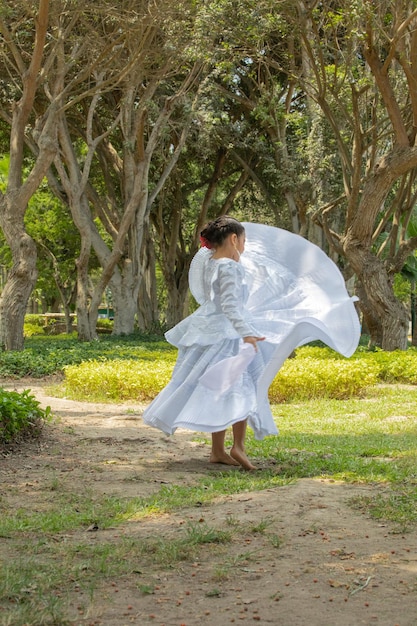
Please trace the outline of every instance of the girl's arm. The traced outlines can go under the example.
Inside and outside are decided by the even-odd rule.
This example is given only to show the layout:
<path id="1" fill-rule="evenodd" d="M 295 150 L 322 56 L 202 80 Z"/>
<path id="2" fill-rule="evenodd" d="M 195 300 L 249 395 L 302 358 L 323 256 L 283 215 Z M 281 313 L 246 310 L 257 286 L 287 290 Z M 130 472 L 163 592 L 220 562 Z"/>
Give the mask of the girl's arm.
<path id="1" fill-rule="evenodd" d="M 220 305 L 223 312 L 229 320 L 239 335 L 243 338 L 244 342 L 252 344 L 256 351 L 256 342 L 265 338 L 257 336 L 256 330 L 246 321 L 243 311 L 244 311 L 242 299 L 242 277 L 239 266 L 235 261 L 230 263 L 222 263 L 219 268 L 218 274 L 220 289 L 219 293 L 220 297 Z"/>

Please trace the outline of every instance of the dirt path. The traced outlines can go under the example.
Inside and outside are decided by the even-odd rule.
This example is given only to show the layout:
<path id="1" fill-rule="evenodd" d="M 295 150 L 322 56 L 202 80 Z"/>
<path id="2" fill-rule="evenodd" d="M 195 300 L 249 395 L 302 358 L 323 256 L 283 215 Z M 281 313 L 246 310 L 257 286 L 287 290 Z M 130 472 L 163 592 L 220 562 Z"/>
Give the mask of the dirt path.
<path id="1" fill-rule="evenodd" d="M 370 520 L 347 504 L 351 497 L 372 492 L 380 487 L 341 484 L 322 480 L 301 480 L 289 486 L 258 492 L 226 496 L 207 506 L 189 508 L 174 514 L 127 522 L 117 530 L 118 536 L 133 538 L 149 536 L 176 537 L 187 523 L 204 522 L 216 528 L 230 528 L 231 521 L 239 525 L 240 531 L 226 544 L 201 550 L 201 559 L 191 563 L 186 561 L 174 570 L 162 570 L 156 567 L 133 573 L 96 592 L 93 599 L 84 597 L 74 607 L 74 625 L 120 626 L 150 624 L 169 626 L 225 626 L 229 624 L 256 623 L 284 626 L 355 626 L 360 625 L 397 626 L 417 626 L 417 532 L 395 535 L 389 527 Z M 43 405 L 50 405 L 57 419 L 40 444 L 26 446 L 22 452 L 0 459 L 2 486 L 2 502 L 11 507 L 24 503 L 30 498 L 34 509 L 41 505 L 45 483 L 57 479 L 65 486 L 115 496 L 144 496 L 156 492 L 162 484 L 195 484 L 197 478 L 214 470 L 207 460 L 207 447 L 193 442 L 189 432 L 181 431 L 170 439 L 143 424 L 140 417 L 141 408 L 130 404 L 116 405 L 83 403 L 48 397 L 41 386 L 32 381 L 2 386 L 19 389 L 30 388 Z M 92 542 L 107 541 L 114 530 L 90 533 Z M 6 542 L 0 542 L 0 559 L 8 555 Z M 153 592 L 144 594 L 140 586 L 145 580 Z M 253 532 L 263 520 L 265 531 Z"/>

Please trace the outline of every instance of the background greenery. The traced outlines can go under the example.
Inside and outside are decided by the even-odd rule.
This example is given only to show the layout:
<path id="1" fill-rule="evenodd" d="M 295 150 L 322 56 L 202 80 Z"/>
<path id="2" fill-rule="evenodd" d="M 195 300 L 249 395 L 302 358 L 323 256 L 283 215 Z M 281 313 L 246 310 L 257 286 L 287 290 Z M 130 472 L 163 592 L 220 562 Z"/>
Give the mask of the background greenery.
<path id="1" fill-rule="evenodd" d="M 0 354 L 0 376 L 8 378 L 20 378 L 24 377 L 41 378 L 54 376 L 53 393 L 78 400 L 101 401 L 150 401 L 169 382 L 178 352 L 159 335 L 135 334 L 127 337 L 102 336 L 99 340 L 89 343 L 79 342 L 76 337 L 67 335 L 49 336 L 35 335 L 26 339 L 26 348 L 20 352 L 4 352 Z M 412 347 L 406 352 L 402 351 L 385 352 L 381 350 L 370 351 L 361 345 L 350 360 L 321 345 L 308 345 L 296 350 L 293 357 L 288 359 L 270 386 L 269 395 L 271 403 L 280 405 L 293 402 L 324 399 L 343 400 L 363 397 L 377 385 L 386 384 L 417 385 L 417 350 Z M 13 429 L 4 404 L 3 410 L 3 440 L 8 442 L 13 432 L 17 434 L 22 426 L 21 414 L 24 409 L 18 403 Z M 34 405 L 27 408 L 29 423 Z M 15 396 L 10 401 L 12 405 L 18 400 Z M 6 416 L 9 424 L 6 428 Z"/>

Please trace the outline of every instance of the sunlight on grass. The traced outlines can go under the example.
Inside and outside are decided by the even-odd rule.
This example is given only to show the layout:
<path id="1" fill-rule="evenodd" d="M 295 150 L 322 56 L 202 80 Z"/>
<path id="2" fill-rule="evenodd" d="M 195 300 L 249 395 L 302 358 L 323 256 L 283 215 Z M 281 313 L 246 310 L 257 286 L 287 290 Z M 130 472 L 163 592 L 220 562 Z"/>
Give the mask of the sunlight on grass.
<path id="1" fill-rule="evenodd" d="M 417 420 L 415 413 L 417 389 L 393 387 L 373 387 L 363 399 L 339 400 L 320 400 L 274 405 L 273 411 L 280 429 L 280 435 L 256 442 L 249 430 L 247 445 L 248 454 L 261 469 L 256 472 L 209 471 L 203 478 L 196 478 L 195 485 L 163 485 L 157 493 L 146 498 L 117 499 L 113 498 L 97 498 L 75 494 L 61 494 L 43 511 L 21 509 L 4 512 L 0 520 L 0 536 L 23 532 L 38 532 L 55 533 L 96 524 L 101 528 L 189 507 L 198 506 L 209 503 L 221 496 L 278 487 L 300 478 L 329 478 L 354 482 L 383 483 L 399 489 L 417 484 Z M 202 434 L 195 438 L 209 443 L 209 438 Z"/>
<path id="2" fill-rule="evenodd" d="M 234 472 L 223 472 L 214 470 L 204 477 L 196 480 L 196 485 L 192 486 L 170 485 L 163 485 L 157 494 L 140 500 L 132 500 L 124 516 L 125 519 L 138 520 L 153 515 L 166 513 L 186 507 L 200 506 L 207 504 L 224 495 L 255 491 L 280 486 L 289 482 L 288 478 L 280 476 L 274 471 L 263 471 L 258 473 Z"/>
<path id="3" fill-rule="evenodd" d="M 248 447 L 250 454 L 260 458 L 273 458 L 280 465 L 282 473 L 289 477 L 325 477 L 348 481 L 386 484 L 384 492 L 351 501 L 352 506 L 361 509 L 376 519 L 390 521 L 397 525 L 398 532 L 402 532 L 417 522 L 417 389 L 410 387 L 378 386 L 370 389 L 363 399 L 351 399 L 347 401 L 323 400 L 274 406 L 274 414 L 280 429 L 280 435 L 260 444 L 251 438 Z"/>
<path id="4" fill-rule="evenodd" d="M 292 402 L 273 406 L 273 413 L 280 430 L 279 436 L 256 441 L 249 430 L 247 442 L 247 450 L 250 457 L 261 467 L 266 464 L 268 468 L 251 474 L 248 479 L 253 485 L 248 489 L 259 490 L 278 483 L 303 478 L 325 478 L 343 481 L 385 485 L 385 492 L 351 503 L 378 519 L 385 519 L 393 522 L 403 529 L 417 522 L 417 389 L 410 387 L 377 386 L 369 389 L 364 398 L 345 400 L 320 399 L 302 402 Z M 238 485 L 233 485 L 235 475 L 225 480 L 228 487 L 238 489 Z M 198 439 L 210 444 L 210 439 L 202 434 Z"/>
<path id="5" fill-rule="evenodd" d="M 281 466 L 281 474 L 289 477 L 327 477 L 368 482 L 409 480 L 417 477 L 417 469 L 409 459 L 416 460 L 417 452 L 417 418 L 415 413 L 417 390 L 413 388 L 395 390 L 387 387 L 376 387 L 369 390 L 365 398 L 340 401 L 323 399 L 306 402 L 275 405 L 273 409 L 280 432 L 279 437 L 270 437 L 260 443 L 250 437 L 248 441 L 248 451 L 251 456 L 260 459 L 271 459 Z"/>
<path id="6" fill-rule="evenodd" d="M 222 550 L 241 529 L 239 520 L 229 516 L 221 528 L 209 526 L 204 522 L 185 525 L 172 536 L 129 537 L 123 536 L 99 543 L 90 542 L 87 532 L 91 526 L 103 530 L 155 517 L 173 512 L 206 506 L 223 496 L 279 488 L 301 478 L 331 479 L 372 484 L 372 493 L 350 499 L 351 506 L 376 519 L 392 522 L 391 531 L 403 533 L 417 525 L 417 418 L 415 414 L 417 389 L 410 387 L 379 386 L 369 389 L 363 398 L 344 400 L 319 399 L 273 405 L 273 413 L 280 429 L 280 435 L 258 442 L 248 432 L 247 449 L 250 456 L 260 469 L 256 472 L 222 471 L 214 467 L 188 484 L 162 484 L 157 493 L 147 497 L 115 498 L 87 492 L 82 494 L 66 492 L 56 477 L 46 484 L 46 490 L 54 495 L 38 510 L 33 510 L 30 501 L 21 509 L 6 508 L 5 501 L 0 500 L 0 536 L 13 543 L 15 557 L 0 571 L 0 605 L 9 609 L 9 625 L 26 626 L 37 615 L 39 624 L 69 624 L 65 617 L 68 610 L 62 590 L 68 595 L 75 585 L 90 595 L 100 584 L 117 576 L 128 575 L 135 583 L 139 593 L 153 593 L 145 574 L 148 562 L 166 569 L 197 558 L 202 549 Z M 265 534 L 272 549 L 279 549 L 285 540 L 276 533 L 269 534 L 270 518 L 264 517 L 245 530 L 259 536 Z M 237 564 L 224 558 L 213 571 L 213 584 L 230 578 Z M 210 437 L 200 434 L 189 437 L 210 444 Z M 248 552 L 238 556 L 245 562 L 253 558 Z M 206 595 L 219 593 L 216 587 Z"/>

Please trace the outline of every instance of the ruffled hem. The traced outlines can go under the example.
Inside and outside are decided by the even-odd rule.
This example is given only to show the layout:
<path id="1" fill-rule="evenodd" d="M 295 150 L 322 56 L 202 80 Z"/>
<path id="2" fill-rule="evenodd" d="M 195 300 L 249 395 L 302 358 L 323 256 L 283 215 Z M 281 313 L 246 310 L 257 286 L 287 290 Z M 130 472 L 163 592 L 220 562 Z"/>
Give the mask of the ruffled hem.
<path id="1" fill-rule="evenodd" d="M 268 401 L 258 401 L 255 380 L 264 367 L 263 353 L 258 351 L 246 370 L 240 373 L 230 386 L 221 393 L 202 384 L 201 377 L 212 365 L 238 355 L 241 341 L 233 340 L 207 347 L 197 346 L 179 351 L 178 358 L 170 382 L 147 407 L 143 415 L 144 423 L 160 429 L 167 434 L 173 434 L 178 427 L 200 432 L 217 432 L 225 429 L 234 423 L 247 419 L 257 438 L 278 432 L 271 413 Z"/>
<path id="2" fill-rule="evenodd" d="M 156 416 L 149 416 L 144 419 L 144 423 L 152 427 L 157 428 L 169 436 L 175 435 L 176 430 L 181 428 L 195 432 L 203 432 L 208 433 L 219 432 L 227 429 L 237 423 L 246 420 L 248 421 L 248 426 L 252 429 L 256 440 L 263 440 L 266 436 L 279 435 L 279 431 L 274 422 L 269 428 L 262 424 L 259 415 L 256 413 L 248 416 L 247 414 L 238 416 L 233 419 L 230 419 L 219 424 L 207 423 L 208 424 L 201 423 L 195 424 L 186 420 L 177 420 L 172 424 L 164 421 Z"/>

